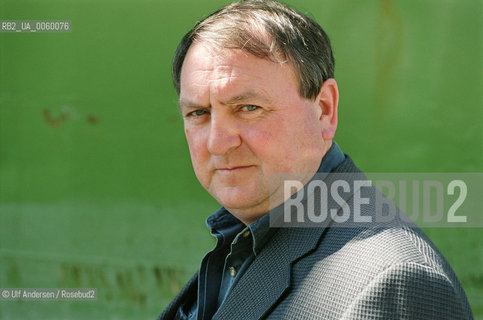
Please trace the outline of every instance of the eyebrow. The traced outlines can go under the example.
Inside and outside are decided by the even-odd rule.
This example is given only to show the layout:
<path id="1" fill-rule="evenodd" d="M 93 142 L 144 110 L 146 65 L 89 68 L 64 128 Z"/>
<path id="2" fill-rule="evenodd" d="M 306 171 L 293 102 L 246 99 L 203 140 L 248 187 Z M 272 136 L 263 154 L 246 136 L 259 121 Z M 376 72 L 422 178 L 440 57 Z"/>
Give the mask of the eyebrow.
<path id="1" fill-rule="evenodd" d="M 238 95 L 231 98 L 222 104 L 228 105 L 233 104 L 234 104 L 251 99 L 256 99 L 260 100 L 264 102 L 270 102 L 270 100 L 266 95 L 261 92 L 257 90 L 250 90 L 239 95 Z"/>
<path id="2" fill-rule="evenodd" d="M 220 103 L 223 105 L 231 105 L 245 101 L 251 99 L 256 99 L 262 102 L 271 103 L 271 99 L 267 97 L 268 96 L 260 91 L 256 90 L 249 90 L 245 92 L 230 98 L 227 100 Z M 208 106 L 203 106 L 197 103 L 187 100 L 179 100 L 178 105 L 180 109 L 190 109 L 205 108 Z"/>
<path id="3" fill-rule="evenodd" d="M 178 107 L 180 110 L 185 109 L 192 109 L 205 108 L 207 107 L 197 104 L 197 103 L 186 100 L 183 101 L 179 100 L 178 103 Z"/>

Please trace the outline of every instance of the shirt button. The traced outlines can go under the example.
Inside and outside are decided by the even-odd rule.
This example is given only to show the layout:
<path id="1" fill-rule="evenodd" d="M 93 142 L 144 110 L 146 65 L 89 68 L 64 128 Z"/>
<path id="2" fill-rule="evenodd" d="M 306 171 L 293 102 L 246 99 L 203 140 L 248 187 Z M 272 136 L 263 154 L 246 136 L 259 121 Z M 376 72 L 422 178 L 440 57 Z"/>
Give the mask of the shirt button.
<path id="1" fill-rule="evenodd" d="M 248 231 L 246 231 L 241 235 L 245 238 L 248 237 L 250 234 L 250 230 L 246 230 Z"/>
<path id="2" fill-rule="evenodd" d="M 235 277 L 237 273 L 237 269 L 236 268 L 232 266 L 232 267 L 229 268 L 230 274 L 232 277 Z"/>

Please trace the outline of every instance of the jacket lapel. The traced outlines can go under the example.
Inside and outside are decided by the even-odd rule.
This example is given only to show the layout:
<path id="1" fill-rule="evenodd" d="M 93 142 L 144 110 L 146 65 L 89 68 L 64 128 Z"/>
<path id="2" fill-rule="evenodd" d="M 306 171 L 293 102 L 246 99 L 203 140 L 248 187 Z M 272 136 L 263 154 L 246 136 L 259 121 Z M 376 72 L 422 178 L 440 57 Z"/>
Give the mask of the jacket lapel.
<path id="1" fill-rule="evenodd" d="M 245 273 L 240 279 L 221 307 L 212 319 L 259 319 L 263 317 L 265 313 L 269 311 L 279 298 L 284 294 L 291 282 L 291 264 L 296 260 L 312 250 L 317 244 L 320 237 L 324 231 L 325 227 L 320 228 L 284 228 L 277 231 L 266 246 L 254 260 Z"/>
<path id="2" fill-rule="evenodd" d="M 198 277 L 198 271 L 188 282 L 180 292 L 168 306 L 164 311 L 158 318 L 158 320 L 173 319 L 181 305 L 182 304 L 193 299 L 197 297 Z"/>

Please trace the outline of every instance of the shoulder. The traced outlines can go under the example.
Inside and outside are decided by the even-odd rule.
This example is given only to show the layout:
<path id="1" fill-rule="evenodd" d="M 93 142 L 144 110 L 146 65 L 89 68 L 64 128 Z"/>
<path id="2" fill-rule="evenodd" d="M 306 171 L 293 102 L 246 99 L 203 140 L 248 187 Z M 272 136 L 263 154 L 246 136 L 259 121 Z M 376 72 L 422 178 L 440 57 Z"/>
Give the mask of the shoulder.
<path id="1" fill-rule="evenodd" d="M 382 271 L 372 278 L 355 297 L 345 310 L 341 319 L 364 319 L 369 317 L 373 319 L 453 319 L 472 319 L 471 312 L 464 296 L 460 294 L 460 289 L 448 275 L 430 266 L 413 262 L 408 262 L 393 265 Z"/>
<path id="2" fill-rule="evenodd" d="M 381 226 L 355 228 L 333 227 L 326 230 L 314 250 L 295 262 L 293 266 L 292 290 L 293 297 L 288 296 L 288 300 L 303 297 L 304 303 L 292 301 L 292 303 L 303 305 L 309 304 L 327 310 L 318 310 L 319 314 L 332 315 L 327 318 L 357 319 L 373 317 L 375 319 L 401 318 L 422 319 L 471 319 L 471 312 L 463 290 L 452 269 L 430 240 L 418 228 L 405 225 Z"/>

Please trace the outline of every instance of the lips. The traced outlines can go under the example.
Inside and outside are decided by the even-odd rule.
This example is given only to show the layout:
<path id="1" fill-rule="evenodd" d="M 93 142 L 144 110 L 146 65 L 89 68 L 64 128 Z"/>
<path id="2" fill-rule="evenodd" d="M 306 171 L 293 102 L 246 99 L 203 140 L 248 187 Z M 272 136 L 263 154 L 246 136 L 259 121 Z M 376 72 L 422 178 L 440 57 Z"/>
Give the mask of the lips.
<path id="1" fill-rule="evenodd" d="M 253 165 L 241 165 L 239 166 L 234 166 L 230 167 L 220 168 L 215 169 L 216 171 L 224 173 L 228 173 L 240 171 L 254 167 Z"/>

